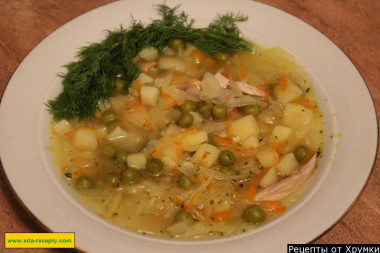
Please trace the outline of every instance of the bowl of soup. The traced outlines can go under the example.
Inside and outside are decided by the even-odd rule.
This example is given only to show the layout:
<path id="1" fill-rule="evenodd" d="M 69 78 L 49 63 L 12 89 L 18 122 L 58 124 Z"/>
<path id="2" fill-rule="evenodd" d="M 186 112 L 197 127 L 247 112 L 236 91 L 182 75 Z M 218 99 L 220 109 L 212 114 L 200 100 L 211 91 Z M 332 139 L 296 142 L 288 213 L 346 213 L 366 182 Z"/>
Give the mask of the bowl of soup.
<path id="1" fill-rule="evenodd" d="M 175 13 L 189 12 L 196 21 L 194 27 L 207 27 L 215 15 L 232 11 L 236 13 L 247 11 L 248 21 L 237 23 L 247 47 L 230 50 L 208 50 L 199 40 L 183 35 L 168 38 L 165 45 L 152 44 L 141 46 L 131 57 L 113 56 L 117 62 L 109 72 L 99 53 L 82 66 L 75 65 L 81 60 L 80 48 L 87 46 L 88 50 L 111 50 L 102 43 L 113 34 L 105 30 L 121 32 L 125 9 L 133 5 L 132 16 L 146 24 L 160 18 L 152 3 L 126 1 L 111 4 L 88 13 L 62 27 L 41 43 L 23 63 L 11 81 L 3 102 L 2 117 L 10 118 L 12 111 L 25 105 L 12 102 L 16 93 L 30 103 L 30 112 L 12 120 L 2 133 L 2 140 L 10 146 L 2 149 L 2 159 L 8 177 L 17 194 L 34 215 L 52 232 L 75 232 L 76 246 L 86 251 L 122 251 L 128 248 L 140 253 L 153 249 L 158 252 L 190 251 L 209 252 L 238 250 L 242 252 L 279 252 L 285 250 L 287 243 L 306 243 L 318 236 L 342 216 L 358 195 L 370 172 L 376 146 L 376 120 L 357 113 L 358 108 L 374 109 L 363 81 L 349 60 L 330 41 L 302 22 L 282 12 L 261 4 L 242 1 L 217 5 L 210 0 L 198 4 L 215 7 L 211 14 L 209 8 L 198 9 L 195 2 L 182 3 Z M 101 66 L 91 83 L 102 82 L 102 73 L 108 73 L 103 90 L 96 93 L 88 87 L 58 106 L 53 103 L 67 87 L 66 82 L 82 83 L 81 75 L 73 81 L 68 73 L 77 67 L 81 73 L 95 68 Z M 79 104 L 88 109 L 87 99 L 104 91 L 108 94 L 97 101 L 96 109 L 82 117 L 80 113 L 73 117 L 71 104 Z M 25 85 L 25 79 L 40 84 L 32 94 L 19 94 L 18 90 Z M 25 159 L 15 159 L 16 147 L 23 147 Z M 359 107 L 353 107 L 349 96 L 359 96 Z M 350 87 L 344 97 L 340 88 L 342 82 Z M 359 126 L 350 124 L 353 115 L 363 124 Z M 136 72 L 132 75 L 120 66 L 124 65 Z M 360 155 L 365 150 L 361 146 L 369 147 L 365 157 Z M 267 23 L 269 14 L 278 18 Z M 22 122 L 31 122 L 26 131 Z M 358 163 L 367 170 L 358 171 Z M 360 135 L 364 130 L 373 135 Z M 169 7 L 178 3 L 167 1 Z M 131 23 L 125 22 L 124 27 L 130 27 Z M 59 115 L 57 108 L 64 108 Z M 352 181 L 361 182 L 352 186 Z M 358 146 L 347 145 L 352 142 Z"/>

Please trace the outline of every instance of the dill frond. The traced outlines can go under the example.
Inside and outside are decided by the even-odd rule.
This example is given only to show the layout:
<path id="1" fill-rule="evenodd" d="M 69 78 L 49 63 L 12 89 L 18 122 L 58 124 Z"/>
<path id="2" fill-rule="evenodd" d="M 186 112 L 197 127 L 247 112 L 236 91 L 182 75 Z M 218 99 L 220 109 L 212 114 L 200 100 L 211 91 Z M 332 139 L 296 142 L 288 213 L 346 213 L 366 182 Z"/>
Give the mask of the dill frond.
<path id="1" fill-rule="evenodd" d="M 153 20 L 149 25 L 145 26 L 140 22 L 133 19 L 129 30 L 122 27 L 113 31 L 107 31 L 107 37 L 101 42 L 81 48 L 77 55 L 77 61 L 65 65 L 67 70 L 65 74 L 59 74 L 62 78 L 63 91 L 53 100 L 49 100 L 47 104 L 48 110 L 53 116 L 55 120 L 66 119 L 73 119 L 82 120 L 92 117 L 98 109 L 99 101 L 103 102 L 112 95 L 114 88 L 112 80 L 114 75 L 122 74 L 126 81 L 125 91 L 139 75 L 139 69 L 132 63 L 132 59 L 144 48 L 148 46 L 156 47 L 160 51 L 167 46 L 171 39 L 181 39 L 192 43 L 201 50 L 210 53 L 221 52 L 232 52 L 236 50 L 251 51 L 253 46 L 242 37 L 236 23 L 246 21 L 247 17 L 240 14 L 228 13 L 224 15 L 220 15 L 206 28 L 193 28 L 194 20 L 189 18 L 185 12 L 177 13 L 180 6 L 171 8 L 164 4 L 160 4 L 157 8 L 163 19 Z"/>

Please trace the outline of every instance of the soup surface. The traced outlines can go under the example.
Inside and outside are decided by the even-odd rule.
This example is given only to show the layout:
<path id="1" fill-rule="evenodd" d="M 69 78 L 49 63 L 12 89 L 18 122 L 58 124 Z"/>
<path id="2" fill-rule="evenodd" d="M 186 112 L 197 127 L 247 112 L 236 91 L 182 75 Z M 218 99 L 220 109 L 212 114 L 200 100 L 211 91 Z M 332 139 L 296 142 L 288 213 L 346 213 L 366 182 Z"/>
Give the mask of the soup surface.
<path id="1" fill-rule="evenodd" d="M 115 89 L 108 101 L 100 104 L 100 109 L 92 118 L 80 121 L 63 119 L 51 123 L 51 150 L 60 169 L 63 178 L 86 206 L 102 217 L 122 227 L 144 234 L 162 237 L 183 238 L 204 238 L 229 236 L 248 231 L 285 212 L 298 198 L 306 186 L 323 146 L 324 128 L 322 115 L 318 106 L 311 81 L 292 56 L 279 47 L 269 48 L 256 47 L 254 52 L 217 53 L 213 54 L 202 52 L 190 43 L 175 38 L 161 53 L 154 47 L 145 47 L 133 60 L 141 73 L 126 93 L 122 88 L 124 84 L 123 76 L 115 76 L 113 80 Z"/>

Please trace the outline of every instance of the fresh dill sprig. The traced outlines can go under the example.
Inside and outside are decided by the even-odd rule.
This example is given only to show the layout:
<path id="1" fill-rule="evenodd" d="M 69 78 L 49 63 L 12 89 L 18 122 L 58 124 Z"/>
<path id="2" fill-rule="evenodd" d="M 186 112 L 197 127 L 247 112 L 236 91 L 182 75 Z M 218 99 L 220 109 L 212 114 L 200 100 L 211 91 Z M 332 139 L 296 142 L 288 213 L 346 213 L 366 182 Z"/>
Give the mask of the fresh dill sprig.
<path id="1" fill-rule="evenodd" d="M 231 53 L 236 50 L 251 51 L 253 47 L 249 42 L 242 38 L 236 22 L 246 21 L 247 17 L 243 15 L 230 13 L 218 16 L 207 28 L 193 28 L 194 20 L 189 18 L 185 12 L 176 13 L 179 6 L 170 9 L 165 3 L 157 6 L 163 19 L 153 20 L 149 25 L 145 26 L 140 22 L 133 20 L 130 29 L 121 28 L 113 31 L 108 31 L 107 37 L 101 42 L 84 47 L 78 52 L 77 61 L 65 65 L 67 72 L 60 75 L 62 79 L 63 91 L 53 100 L 49 100 L 47 104 L 48 110 L 53 116 L 55 120 L 66 119 L 73 119 L 82 120 L 92 117 L 99 108 L 99 102 L 103 102 L 111 96 L 115 87 L 111 78 L 120 73 L 126 81 L 125 87 L 126 91 L 139 74 L 139 69 L 132 63 L 132 59 L 145 47 L 152 46 L 160 51 L 166 47 L 171 39 L 181 39 L 192 43 L 201 50 L 210 53 L 221 52 Z"/>

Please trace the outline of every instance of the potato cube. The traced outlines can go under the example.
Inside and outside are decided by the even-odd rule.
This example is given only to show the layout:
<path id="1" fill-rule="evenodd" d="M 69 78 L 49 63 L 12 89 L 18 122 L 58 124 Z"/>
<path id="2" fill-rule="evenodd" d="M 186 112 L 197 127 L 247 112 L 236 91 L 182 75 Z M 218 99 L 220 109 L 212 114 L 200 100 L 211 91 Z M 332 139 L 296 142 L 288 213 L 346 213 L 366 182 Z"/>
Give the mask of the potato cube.
<path id="1" fill-rule="evenodd" d="M 155 86 L 160 88 L 163 89 L 170 87 L 170 83 L 172 79 L 172 75 L 168 75 L 164 77 L 159 77 L 154 80 L 154 84 Z"/>
<path id="2" fill-rule="evenodd" d="M 98 142 L 97 144 L 97 139 L 95 131 L 88 128 L 82 128 L 78 130 L 77 130 L 74 135 L 73 138 L 73 145 L 78 148 L 82 150 L 84 150 L 91 151 L 96 149 Z"/>
<path id="3" fill-rule="evenodd" d="M 243 146 L 247 147 L 251 147 L 256 148 L 260 146 L 260 141 L 257 136 L 251 136 L 248 138 L 243 142 L 242 143 Z"/>
<path id="4" fill-rule="evenodd" d="M 201 166 L 207 167 L 211 167 L 216 161 L 220 152 L 220 150 L 216 147 L 212 145 L 206 143 L 201 145 L 193 156 L 190 161 L 194 163 L 198 164 Z"/>
<path id="5" fill-rule="evenodd" d="M 150 86 L 142 86 L 141 91 L 141 101 L 143 105 L 150 106 L 155 106 L 157 103 L 159 96 L 160 92 L 158 88 Z"/>
<path id="6" fill-rule="evenodd" d="M 295 132 L 296 136 L 299 138 L 304 138 L 307 133 L 309 129 L 314 116 L 313 115 L 313 111 L 307 108 L 300 104 L 294 103 L 290 103 L 285 106 L 285 107 L 283 115 L 283 123 L 287 126 L 288 126 L 292 127 Z"/>
<path id="7" fill-rule="evenodd" d="M 140 73 L 139 77 L 138 78 L 141 84 L 150 83 L 154 82 L 154 79 L 150 76 L 144 73 Z"/>
<path id="8" fill-rule="evenodd" d="M 130 167 L 134 169 L 140 170 L 145 169 L 145 168 L 147 161 L 146 155 L 142 153 L 136 153 L 134 154 L 129 154 L 127 157 L 127 163 L 128 167 Z"/>
<path id="9" fill-rule="evenodd" d="M 206 132 L 202 131 L 200 131 L 193 134 L 185 136 L 182 140 L 181 143 L 182 149 L 183 149 L 187 151 L 194 151 L 198 148 L 194 149 L 193 147 L 198 146 L 208 140 L 208 136 Z"/>
<path id="10" fill-rule="evenodd" d="M 168 56 L 161 56 L 158 61 L 158 65 L 160 69 L 167 70 L 175 72 L 184 72 L 188 69 L 189 65 L 189 62 L 181 58 Z"/>
<path id="11" fill-rule="evenodd" d="M 277 152 L 274 148 L 267 148 L 257 153 L 256 155 L 260 163 L 263 167 L 272 167 L 276 165 L 279 161 L 279 156 Z"/>
<path id="12" fill-rule="evenodd" d="M 287 86 L 284 90 L 283 87 L 281 85 L 277 85 L 274 90 L 274 93 L 277 98 L 277 101 L 283 104 L 288 104 L 286 103 L 292 102 L 300 98 L 303 92 L 301 88 L 297 86 L 294 82 L 289 79 L 286 79 L 287 85 Z"/>
<path id="13" fill-rule="evenodd" d="M 112 132 L 107 135 L 106 139 L 112 143 L 113 144 L 117 146 L 119 146 L 123 144 L 127 139 L 129 134 L 123 129 L 121 127 L 117 126 Z"/>
<path id="14" fill-rule="evenodd" d="M 293 132 L 292 128 L 286 126 L 280 125 L 274 127 L 271 135 L 270 140 L 272 143 L 276 143 L 288 140 L 289 138 L 293 133 Z"/>
<path id="15" fill-rule="evenodd" d="M 55 132 L 59 134 L 60 135 L 64 135 L 64 134 L 69 132 L 73 130 L 73 128 L 69 122 L 66 120 L 64 119 L 60 121 L 53 126 Z"/>
<path id="16" fill-rule="evenodd" d="M 159 157 L 163 162 L 164 164 L 169 166 L 174 167 L 177 165 L 179 159 L 178 154 L 178 152 L 175 145 L 170 145 L 163 150 L 159 156 Z"/>
<path id="17" fill-rule="evenodd" d="M 324 131 L 323 133 L 324 125 L 323 118 L 321 117 L 314 117 L 310 125 L 310 127 L 308 133 L 309 140 L 308 145 L 309 145 L 311 149 L 316 150 L 323 145 L 324 139 Z"/>
<path id="18" fill-rule="evenodd" d="M 290 175 L 293 171 L 294 170 L 299 167 L 299 164 L 296 159 L 293 153 L 288 153 L 281 158 L 279 162 L 275 167 L 280 175 L 285 176 L 286 176 Z"/>
<path id="19" fill-rule="evenodd" d="M 253 115 L 247 115 L 231 123 L 232 131 L 233 135 L 236 136 L 240 137 L 240 141 L 244 141 L 245 140 L 251 136 L 257 136 L 259 133 L 259 128 L 255 119 Z"/>
<path id="20" fill-rule="evenodd" d="M 268 172 L 263 176 L 259 184 L 262 187 L 267 187 L 273 184 L 274 183 L 276 183 L 279 179 L 277 172 L 277 170 L 273 167 L 271 168 L 270 168 Z"/>
<path id="21" fill-rule="evenodd" d="M 143 48 L 138 54 L 141 58 L 147 61 L 151 61 L 157 59 L 159 54 L 157 49 L 151 46 L 150 46 Z"/>

